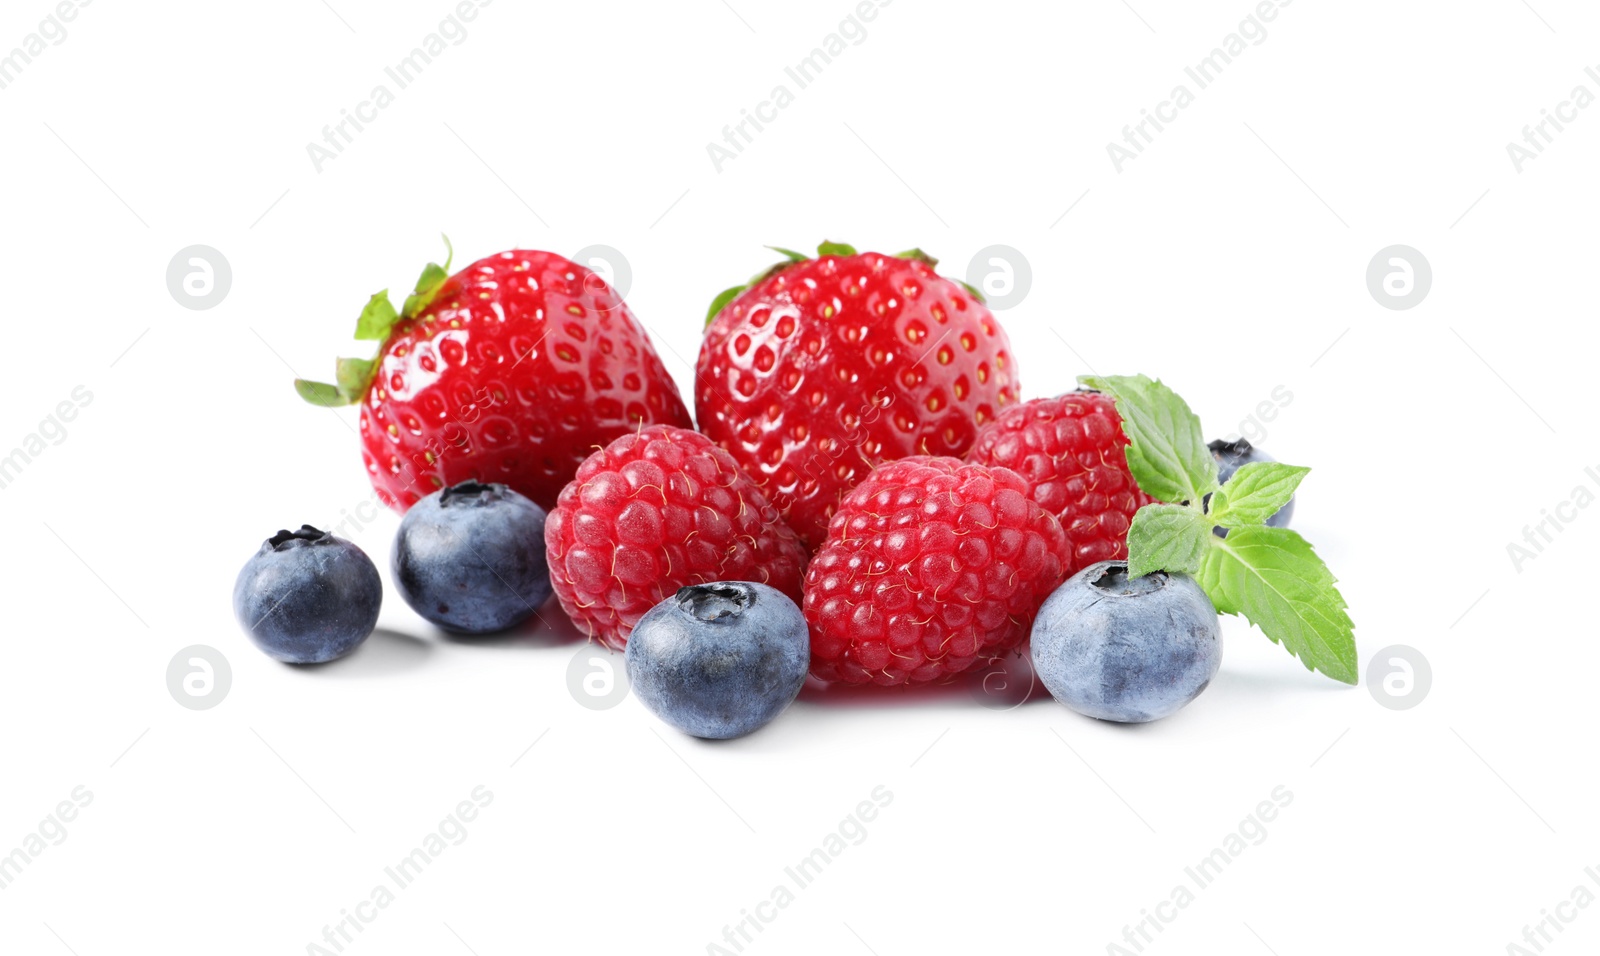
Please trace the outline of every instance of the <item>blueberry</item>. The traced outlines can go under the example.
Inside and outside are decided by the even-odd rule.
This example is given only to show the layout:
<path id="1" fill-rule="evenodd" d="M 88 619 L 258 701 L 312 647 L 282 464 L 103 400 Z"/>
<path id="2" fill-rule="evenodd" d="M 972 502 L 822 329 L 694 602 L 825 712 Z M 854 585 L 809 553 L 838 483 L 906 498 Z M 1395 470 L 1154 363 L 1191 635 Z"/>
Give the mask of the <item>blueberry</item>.
<path id="1" fill-rule="evenodd" d="M 1208 446 L 1217 463 L 1219 483 L 1225 483 L 1244 465 L 1256 462 L 1273 462 L 1274 458 L 1252 445 L 1248 440 L 1242 438 L 1232 442 L 1219 440 L 1210 442 Z M 1294 510 L 1294 499 L 1292 498 L 1264 523 L 1271 527 L 1288 527 Z M 1220 536 L 1226 537 L 1227 529 L 1218 527 L 1213 531 Z"/>
<path id="2" fill-rule="evenodd" d="M 1218 670 L 1223 646 L 1216 610 L 1196 582 L 1186 575 L 1157 572 L 1129 579 L 1124 561 L 1107 561 L 1090 566 L 1066 581 L 1045 601 L 1032 627 L 1032 661 L 1042 682 L 1058 701 L 1079 713 L 1105 720 L 1129 723 L 1145 722 L 1171 715 L 1201 693 Z"/>
<path id="3" fill-rule="evenodd" d="M 807 624 L 799 608 L 784 594 L 764 584 L 734 581 L 684 587 L 645 613 L 632 631 L 626 647 L 625 660 L 631 688 L 642 702 L 663 721 L 692 736 L 716 739 L 736 738 L 764 726 L 792 703 L 806 679 L 810 656 Z"/>
<path id="4" fill-rule="evenodd" d="M 254 644 L 270 657 L 289 663 L 306 664 L 330 661 L 348 654 L 370 635 L 376 624 L 382 600 L 382 582 L 372 560 L 355 544 L 304 524 L 299 531 L 279 531 L 244 565 L 236 581 L 233 596 L 235 615 Z"/>
<path id="5" fill-rule="evenodd" d="M 432 493 L 414 504 L 401 521 L 392 551 L 392 578 L 402 597 L 419 615 L 446 630 L 467 634 L 485 634 L 509 628 L 534 614 L 551 592 L 544 537 L 546 512 L 532 501 L 503 484 L 468 481 Z"/>

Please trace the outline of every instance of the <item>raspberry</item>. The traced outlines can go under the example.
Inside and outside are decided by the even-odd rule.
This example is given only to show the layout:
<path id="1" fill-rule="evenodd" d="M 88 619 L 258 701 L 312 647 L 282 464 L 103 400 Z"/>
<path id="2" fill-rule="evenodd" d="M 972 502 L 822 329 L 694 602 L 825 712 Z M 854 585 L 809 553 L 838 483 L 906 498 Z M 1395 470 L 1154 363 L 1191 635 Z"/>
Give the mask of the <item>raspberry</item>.
<path id="1" fill-rule="evenodd" d="M 967 461 L 1012 469 L 1029 484 L 1029 497 L 1059 519 L 1069 542 L 1068 576 L 1100 561 L 1127 559 L 1127 535 L 1134 513 L 1154 499 L 1141 492 L 1127 467 L 1125 449 L 1128 443 L 1111 396 L 1092 391 L 1077 391 L 1053 398 L 1036 399 L 1002 410 L 994 421 L 981 428 Z"/>
<path id="2" fill-rule="evenodd" d="M 563 609 L 580 629 L 607 646 L 620 650 L 642 614 L 683 586 L 740 579 L 767 584 L 799 602 L 806 555 L 803 547 L 753 482 L 719 446 L 697 432 L 659 424 L 619 438 L 587 458 L 561 493 L 544 529 L 553 587 Z"/>
<path id="3" fill-rule="evenodd" d="M 892 685 L 940 680 L 1020 645 L 1042 601 L 1065 579 L 1066 541 L 1057 520 L 1028 498 L 1026 481 L 1010 470 L 965 463 L 950 457 L 914 456 L 880 465 L 843 498 L 830 523 L 826 542 L 814 557 L 806 576 L 804 611 L 812 633 L 812 674 L 824 680 Z"/>

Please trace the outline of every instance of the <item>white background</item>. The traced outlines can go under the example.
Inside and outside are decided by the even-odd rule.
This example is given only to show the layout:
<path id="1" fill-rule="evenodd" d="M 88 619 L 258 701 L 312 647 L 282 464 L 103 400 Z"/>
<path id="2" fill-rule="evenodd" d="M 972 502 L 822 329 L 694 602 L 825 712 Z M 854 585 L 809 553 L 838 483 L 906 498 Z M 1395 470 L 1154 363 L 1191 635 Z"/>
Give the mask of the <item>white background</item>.
<path id="1" fill-rule="evenodd" d="M 518 952 L 704 953 L 880 784 L 894 802 L 744 950 L 748 953 L 1106 952 L 1281 784 L 1294 800 L 1145 953 L 1498 953 L 1572 893 L 1600 852 L 1591 804 L 1597 516 L 1562 505 L 1574 521 L 1519 572 L 1506 546 L 1593 480 L 1594 265 L 1600 106 L 1587 109 L 1519 174 L 1505 148 L 1600 66 L 1600 13 L 1574 0 L 1294 3 L 1120 175 L 1105 153 L 1253 8 L 1232 2 L 895 2 L 719 174 L 705 151 L 853 9 L 849 2 L 495 3 L 320 174 L 305 151 L 453 9 L 445 0 L 98 3 L 0 92 L 6 345 L 0 451 L 19 446 L 79 384 L 94 398 L 3 491 L 6 662 L 0 666 L 0 855 L 19 845 L 79 784 L 94 800 L 0 895 L 0 948 L 17 953 L 304 953 L 480 784 L 494 801 L 345 951 L 493 956 Z M 1295 520 L 1342 580 L 1365 666 L 1386 645 L 1414 646 L 1432 662 L 1432 693 L 1403 713 L 1308 671 L 1254 630 L 1228 619 L 1224 669 L 1203 697 L 1172 719 L 1133 729 L 1084 720 L 1044 697 L 1007 712 L 978 706 L 963 688 L 907 696 L 815 693 L 754 737 L 714 746 L 671 733 L 634 701 L 592 712 L 568 694 L 571 627 L 475 643 L 446 641 L 389 593 L 378 634 L 351 659 L 313 671 L 276 665 L 245 642 L 228 605 L 236 570 L 275 528 L 369 517 L 351 536 L 385 568 L 396 516 L 371 513 L 350 411 L 317 411 L 292 396 L 292 375 L 329 376 L 368 294 L 408 283 L 453 238 L 460 265 L 505 248 L 616 247 L 632 266 L 630 301 L 687 396 L 705 303 L 772 260 L 763 243 L 806 248 L 825 237 L 887 252 L 922 245 L 959 277 L 978 248 L 1005 243 L 1032 263 L 1032 291 L 1000 317 L 1017 348 L 1025 398 L 1056 393 L 1087 371 L 1160 375 L 1189 400 L 1215 436 L 1235 430 L 1278 385 L 1293 393 L 1261 441 L 1279 459 L 1312 466 Z M 180 308 L 164 282 L 173 253 L 197 242 L 223 251 L 234 271 L 229 296 L 209 312 Z M 190 644 L 210 645 L 232 662 L 232 691 L 214 710 L 180 708 L 165 686 L 169 659 Z M 1379 307 L 1363 278 L 1376 250 L 1411 244 L 1432 262 L 1432 292 L 1407 312 Z M 1547 951 L 1581 953 L 1600 944 L 1600 907 L 1562 910 L 1574 918 Z M 46 0 L 9 0 L 0 13 L 0 53 L 54 9 Z"/>

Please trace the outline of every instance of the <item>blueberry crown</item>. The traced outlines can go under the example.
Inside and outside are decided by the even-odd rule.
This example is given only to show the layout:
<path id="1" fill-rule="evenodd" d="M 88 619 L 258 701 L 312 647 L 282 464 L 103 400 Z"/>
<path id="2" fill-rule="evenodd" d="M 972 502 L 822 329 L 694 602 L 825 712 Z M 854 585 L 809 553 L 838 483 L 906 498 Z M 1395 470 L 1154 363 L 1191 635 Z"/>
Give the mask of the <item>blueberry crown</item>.
<path id="1" fill-rule="evenodd" d="M 308 524 L 304 524 L 296 531 L 280 530 L 265 542 L 264 549 L 279 552 L 321 542 L 325 539 L 332 540 L 331 534 L 318 529 Z"/>
<path id="2" fill-rule="evenodd" d="M 1163 571 L 1155 571 L 1142 576 L 1129 579 L 1127 563 L 1117 562 L 1109 565 L 1090 583 L 1093 587 L 1112 596 L 1136 596 L 1165 588 L 1169 576 Z"/>
<path id="3" fill-rule="evenodd" d="M 1241 438 L 1231 442 L 1220 440 L 1215 440 L 1208 443 L 1208 448 L 1214 455 L 1227 457 L 1240 458 L 1248 456 L 1254 448 L 1247 439 Z"/>
<path id="4" fill-rule="evenodd" d="M 442 507 L 466 505 L 480 505 L 503 498 L 508 489 L 506 485 L 499 483 L 484 483 L 469 479 L 446 488 L 440 493 L 439 504 Z"/>
<path id="5" fill-rule="evenodd" d="M 675 595 L 675 601 L 681 610 L 701 621 L 712 622 L 740 617 L 748 606 L 754 605 L 757 595 L 753 588 L 738 582 L 719 582 L 711 584 L 688 586 L 679 589 Z"/>

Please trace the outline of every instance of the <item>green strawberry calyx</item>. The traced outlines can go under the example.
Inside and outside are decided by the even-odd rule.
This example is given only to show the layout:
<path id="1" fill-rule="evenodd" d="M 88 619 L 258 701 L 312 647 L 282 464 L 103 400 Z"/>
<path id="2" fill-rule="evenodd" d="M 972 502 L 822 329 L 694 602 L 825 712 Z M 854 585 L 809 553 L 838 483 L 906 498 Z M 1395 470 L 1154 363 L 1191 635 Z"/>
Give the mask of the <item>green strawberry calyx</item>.
<path id="1" fill-rule="evenodd" d="M 829 256 L 853 256 L 858 254 L 858 249 L 848 244 L 825 240 L 818 245 L 815 257 L 788 248 L 773 246 L 766 247 L 782 255 L 784 259 L 757 274 L 745 283 L 723 290 L 712 301 L 706 315 L 705 325 L 709 326 L 721 310 L 741 294 L 753 286 L 797 264 Z M 895 254 L 895 258 L 920 261 L 933 270 L 939 261 L 919 248 Z M 965 282 L 960 282 L 962 286 L 981 303 L 985 300 L 980 292 Z"/>
<path id="2" fill-rule="evenodd" d="M 354 337 L 357 341 L 377 341 L 379 350 L 371 359 L 337 358 L 335 380 L 332 384 L 296 378 L 294 382 L 295 391 L 310 404 L 326 407 L 336 407 L 360 403 L 367 393 L 377 369 L 379 355 L 393 328 L 400 320 L 413 318 L 430 305 L 448 278 L 454 248 L 447 237 L 443 236 L 448 255 L 444 264 L 430 263 L 425 266 L 412 291 L 405 299 L 399 312 L 394 308 L 387 289 L 372 295 L 358 317 Z"/>
<path id="3" fill-rule="evenodd" d="M 1192 575 L 1220 613 L 1242 615 L 1309 668 L 1350 685 L 1359 682 L 1354 627 L 1336 579 L 1309 543 L 1295 531 L 1265 524 L 1292 496 L 1310 469 L 1273 462 L 1255 462 L 1242 466 L 1224 486 L 1219 484 L 1216 462 L 1205 442 L 1198 418 L 1175 392 L 1159 381 L 1142 376 L 1080 376 L 1080 383 L 1112 397 L 1130 444 L 1124 449 L 1129 469 L 1141 489 L 1157 501 L 1138 510 L 1128 533 L 1129 574 L 1137 576 L 1159 571 Z M 1226 537 L 1213 533 L 1217 526 L 1228 529 Z"/>

